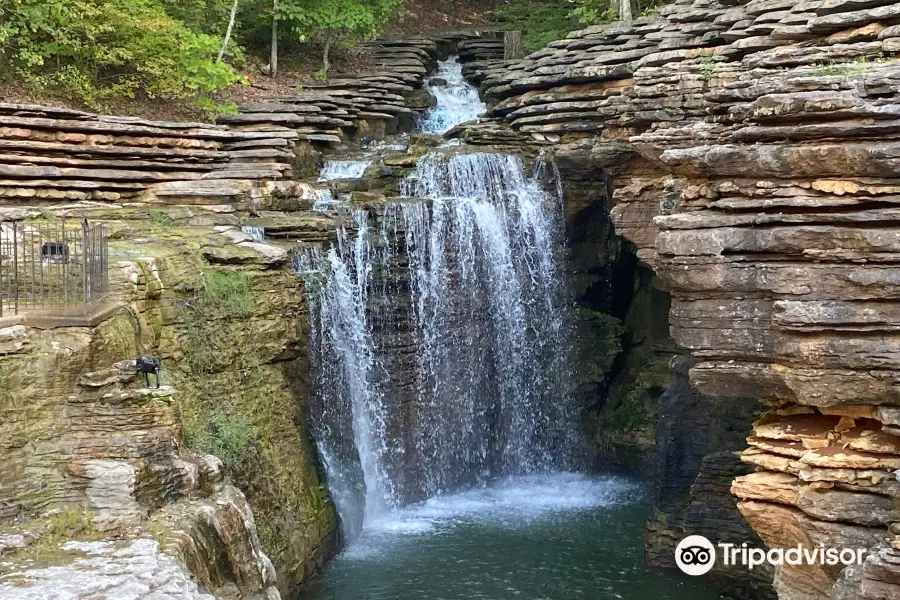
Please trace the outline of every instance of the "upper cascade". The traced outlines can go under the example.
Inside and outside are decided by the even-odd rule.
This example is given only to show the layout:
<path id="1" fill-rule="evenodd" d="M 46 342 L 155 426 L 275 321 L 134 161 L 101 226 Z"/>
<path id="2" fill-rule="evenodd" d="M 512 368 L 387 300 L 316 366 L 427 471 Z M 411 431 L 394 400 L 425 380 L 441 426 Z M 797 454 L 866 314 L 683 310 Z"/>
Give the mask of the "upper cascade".
<path id="1" fill-rule="evenodd" d="M 435 96 L 438 104 L 424 113 L 420 123 L 420 130 L 424 133 L 444 134 L 457 125 L 476 120 L 487 108 L 479 97 L 478 90 L 464 79 L 458 56 L 439 63 L 439 69 L 426 85 L 426 89 Z"/>

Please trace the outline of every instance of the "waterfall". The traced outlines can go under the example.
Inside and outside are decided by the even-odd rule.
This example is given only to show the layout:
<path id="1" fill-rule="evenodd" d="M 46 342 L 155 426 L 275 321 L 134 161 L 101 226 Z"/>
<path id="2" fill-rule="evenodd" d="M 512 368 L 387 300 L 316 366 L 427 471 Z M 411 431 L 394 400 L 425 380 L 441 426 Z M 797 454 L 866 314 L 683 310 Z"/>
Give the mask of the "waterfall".
<path id="1" fill-rule="evenodd" d="M 477 89 L 473 86 L 466 82 L 462 74 L 462 67 L 456 56 L 441 62 L 435 75 L 432 79 L 435 83 L 430 82 L 425 88 L 434 95 L 437 100 L 436 106 L 430 109 L 424 114 L 420 124 L 420 130 L 425 133 L 431 133 L 442 134 L 459 124 L 477 119 L 481 113 L 486 112 L 486 106 L 479 98 Z"/>
<path id="2" fill-rule="evenodd" d="M 297 270 L 304 276 L 311 302 L 315 397 L 310 414 L 332 492 L 348 536 L 353 537 L 362 524 L 377 521 L 402 504 L 480 484 L 498 476 L 548 472 L 568 467 L 574 430 L 567 364 L 567 291 L 559 260 L 562 214 L 557 195 L 543 190 L 536 173 L 529 177 L 519 157 L 482 153 L 448 155 L 436 150 L 422 158 L 401 191 L 424 200 L 391 203 L 374 212 L 354 211 L 338 230 L 334 247 L 297 255 Z"/>
<path id="3" fill-rule="evenodd" d="M 521 160 L 513 156 L 479 153 L 448 156 L 437 152 L 425 156 L 404 188 L 407 194 L 432 199 L 431 215 L 411 220 L 407 228 L 414 305 L 422 331 L 420 384 L 423 418 L 418 420 L 417 436 L 426 491 L 430 496 L 460 486 L 459 474 L 479 474 L 482 479 L 499 474 L 520 474 L 559 468 L 570 450 L 565 426 L 569 425 L 565 369 L 566 333 L 566 288 L 554 250 L 559 242 L 561 215 L 553 198 L 542 189 L 535 178 L 526 178 Z"/>
<path id="4" fill-rule="evenodd" d="M 344 160 L 326 161 L 319 177 L 319 182 L 330 181 L 344 179 L 358 179 L 362 177 L 368 167 L 373 164 L 373 159 L 367 159 L 363 160 Z"/>
<path id="5" fill-rule="evenodd" d="M 263 241 L 265 238 L 265 230 L 263 227 L 247 226 L 242 226 L 241 229 L 242 232 L 248 234 L 255 241 Z"/>
<path id="6" fill-rule="evenodd" d="M 314 434 L 328 475 L 330 488 L 343 522 L 345 536 L 354 537 L 365 520 L 374 518 L 396 504 L 391 480 L 385 471 L 384 454 L 389 451 L 384 397 L 372 382 L 376 359 L 366 307 L 372 281 L 373 267 L 378 261 L 378 246 L 371 241 L 367 211 L 356 211 L 352 223 L 353 233 L 347 225 L 338 228 L 336 245 L 324 252 L 317 249 L 295 255 L 294 268 L 304 277 L 313 300 L 310 304 L 312 365 L 315 378 L 312 405 Z"/>

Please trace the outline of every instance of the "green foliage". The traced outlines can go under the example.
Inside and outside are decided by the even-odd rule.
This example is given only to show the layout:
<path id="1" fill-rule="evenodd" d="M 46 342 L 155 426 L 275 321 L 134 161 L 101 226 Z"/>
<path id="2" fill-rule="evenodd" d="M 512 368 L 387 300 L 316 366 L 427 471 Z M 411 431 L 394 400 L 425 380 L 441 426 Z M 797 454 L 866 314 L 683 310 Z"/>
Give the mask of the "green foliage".
<path id="1" fill-rule="evenodd" d="M 278 5 L 277 19 L 286 23 L 292 35 L 301 42 L 307 42 L 319 37 L 338 39 L 346 38 L 367 39 L 376 37 L 380 29 L 395 10 L 402 6 L 404 0 L 281 0 Z"/>
<path id="2" fill-rule="evenodd" d="M 582 25 L 593 25 L 609 23 L 617 20 L 616 10 L 611 0 L 580 0 L 580 5 L 571 11 Z M 633 13 L 641 17 L 647 17 L 656 13 L 661 6 L 665 4 L 667 0 L 632 0 Z"/>
<path id="3" fill-rule="evenodd" d="M 197 106 L 204 112 L 207 117 L 211 120 L 220 115 L 238 115 L 238 108 L 236 103 L 230 101 L 226 102 L 216 102 L 211 97 L 201 96 L 197 100 Z"/>
<path id="4" fill-rule="evenodd" d="M 569 32 L 580 28 L 580 24 L 572 9 L 572 3 L 565 0 L 528 0 L 523 2 L 505 3 L 497 10 L 494 16 L 503 29 L 523 31 L 523 46 L 527 53 L 533 52 L 545 46 L 552 41 L 564 38 Z"/>
<path id="5" fill-rule="evenodd" d="M 150 210 L 148 214 L 151 225 L 155 228 L 166 229 L 172 226 L 173 222 L 171 218 L 166 212 L 159 210 Z"/>
<path id="6" fill-rule="evenodd" d="M 138 346 L 134 322 L 128 314 L 118 314 L 103 325 L 99 332 L 100 337 L 108 350 L 110 357 L 119 360 L 135 359 L 133 358 L 142 352 Z"/>
<path id="7" fill-rule="evenodd" d="M 184 419 L 183 425 L 185 438 L 188 445 L 193 448 L 216 456 L 221 459 L 228 472 L 233 472 L 244 462 L 253 445 L 253 441 L 257 438 L 257 433 L 254 427 L 250 423 L 220 407 L 208 415 L 195 414 L 194 418 Z"/>
<path id="8" fill-rule="evenodd" d="M 221 334 L 221 329 L 214 326 L 217 319 L 236 320 L 248 316 L 252 310 L 253 302 L 247 275 L 241 271 L 227 272 L 212 268 L 204 268 L 201 272 L 201 279 L 198 297 L 184 303 L 181 311 L 186 329 L 188 351 L 185 357 L 194 374 L 212 374 L 228 363 L 226 356 L 237 352 L 242 368 L 250 368 L 257 364 L 256 357 L 247 349 L 234 348 L 234 341 Z"/>
<path id="9" fill-rule="evenodd" d="M 166 11 L 172 17 L 184 23 L 186 27 L 205 33 L 217 36 L 223 35 L 228 23 L 233 0 L 160 0 Z M 240 19 L 236 23 L 236 28 L 240 26 Z"/>
<path id="10" fill-rule="evenodd" d="M 611 7 L 609 0 L 582 0 L 579 6 L 573 9 L 572 13 L 582 25 L 595 25 L 609 23 L 616 20 L 616 13 L 615 9 Z"/>
<path id="11" fill-rule="evenodd" d="M 700 61 L 700 69 L 703 76 L 705 80 L 709 80 L 714 73 L 715 65 L 715 60 L 712 55 L 708 55 L 702 57 Z"/>
<path id="12" fill-rule="evenodd" d="M 91 520 L 91 514 L 87 511 L 79 511 L 72 507 L 65 507 L 62 511 L 50 517 L 47 524 L 46 535 L 57 540 L 64 540 L 73 538 L 78 535 L 83 534 L 90 534 L 94 532 Z"/>
<path id="13" fill-rule="evenodd" d="M 167 544 L 169 540 L 169 532 L 166 526 L 159 522 L 150 520 L 146 523 L 145 528 L 150 535 L 156 540 L 159 545 L 160 549 L 163 549 Z"/>
<path id="14" fill-rule="evenodd" d="M 151 98 L 176 99 L 206 97 L 241 80 L 230 65 L 214 60 L 221 43 L 219 37 L 192 30 L 168 15 L 160 0 L 10 0 L 0 11 L 0 70 L 16 75 L 32 86 L 60 91 L 100 111 L 114 101 L 134 97 L 140 92 Z"/>
<path id="15" fill-rule="evenodd" d="M 852 76 L 865 74 L 868 69 L 868 62 L 867 57 L 861 56 L 854 61 L 840 64 L 835 63 L 818 65 L 815 75 L 819 76 Z"/>
<path id="16" fill-rule="evenodd" d="M 32 560 L 37 560 L 62 553 L 60 546 L 67 541 L 78 540 L 91 540 L 98 539 L 102 536 L 94 527 L 92 523 L 93 515 L 91 511 L 79 509 L 68 505 L 60 511 L 32 524 L 29 529 L 39 534 L 38 540 L 19 551 Z"/>
<path id="17" fill-rule="evenodd" d="M 251 311 L 253 304 L 247 274 L 242 271 L 225 272 L 214 268 L 207 268 L 202 270 L 202 285 L 201 299 L 207 309 L 216 310 L 226 313 L 230 317 L 244 317 Z"/>

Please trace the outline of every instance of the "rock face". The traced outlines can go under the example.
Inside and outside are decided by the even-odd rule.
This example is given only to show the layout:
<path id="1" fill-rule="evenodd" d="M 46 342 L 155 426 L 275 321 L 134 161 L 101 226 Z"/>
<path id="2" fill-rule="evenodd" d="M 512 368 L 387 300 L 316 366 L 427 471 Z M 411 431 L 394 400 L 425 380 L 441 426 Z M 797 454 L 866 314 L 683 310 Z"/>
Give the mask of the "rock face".
<path id="1" fill-rule="evenodd" d="M 237 115 L 219 117 L 218 121 L 239 128 L 246 127 L 295 132 L 299 139 L 321 147 L 336 144 L 349 137 L 382 139 L 386 135 L 411 131 L 417 118 L 436 101 L 423 87 L 425 77 L 437 67 L 437 61 L 445 59 L 451 54 L 458 54 L 461 62 L 468 63 L 468 73 L 503 58 L 503 37 L 492 37 L 490 32 L 462 32 L 435 38 L 416 36 L 382 38 L 362 45 L 367 59 L 372 63 L 371 70 L 351 75 L 339 75 L 335 78 L 299 86 L 296 93 L 268 98 L 261 102 L 239 106 Z"/>
<path id="2" fill-rule="evenodd" d="M 194 582 L 189 579 L 176 561 L 160 552 L 157 542 L 147 539 L 141 539 L 125 544 L 115 544 L 111 542 L 70 542 L 63 545 L 63 550 L 84 554 L 67 565 L 24 569 L 7 573 L 5 579 L 27 581 L 28 585 L 18 586 L 14 583 L 0 583 L 0 593 L 9 600 L 46 600 L 52 598 L 101 597 L 111 600 L 131 600 L 137 598 L 153 598 L 168 597 L 189 600 L 213 600 L 212 596 L 202 593 Z"/>
<path id="3" fill-rule="evenodd" d="M 897 113 L 900 85 L 898 6 L 889 2 L 802 2 L 678 0 L 650 18 L 582 30 L 484 78 L 483 92 L 495 102 L 489 119 L 455 132 L 473 143 L 556 144 L 560 153 L 576 147 L 614 187 L 612 215 L 619 232 L 638 247 L 638 257 L 651 266 L 672 297 L 670 320 L 673 339 L 700 360 L 689 372 L 692 386 L 710 396 L 762 399 L 770 410 L 756 425 L 742 459 L 758 471 L 738 478 L 733 488 L 747 521 L 768 545 L 817 544 L 873 547 L 892 535 L 888 527 L 896 521 L 894 470 L 898 469 L 897 366 L 894 204 L 897 191 Z M 836 597 L 892 597 L 900 593 L 893 550 L 884 549 L 834 589 Z M 783 566 L 775 577 L 780 598 L 829 598 L 841 572 L 833 568 Z"/>
<path id="4" fill-rule="evenodd" d="M 713 398 L 700 393 L 690 387 L 687 372 L 698 360 L 687 357 L 676 357 L 669 363 L 677 378 L 661 397 L 655 443 L 660 458 L 654 478 L 656 482 L 654 508 L 648 521 L 646 535 L 646 560 L 650 567 L 675 568 L 675 548 L 679 541 L 689 535 L 702 535 L 712 540 L 734 543 L 737 547 L 746 542 L 760 547 L 761 541 L 738 512 L 736 498 L 729 493 L 734 477 L 745 475 L 753 471 L 752 467 L 742 462 L 738 450 L 744 448 L 748 425 L 759 408 L 746 399 Z M 717 564 L 710 576 L 729 598 L 769 599 L 776 597 L 771 586 L 773 569 L 764 567 L 748 572 Z"/>
<path id="5" fill-rule="evenodd" d="M 272 131 L 235 131 L 225 127 L 199 123 L 176 123 L 92 114 L 81 111 L 41 106 L 0 103 L 0 207 L 38 202 L 71 203 L 81 201 L 117 202 L 135 198 L 145 189 L 160 182 L 190 182 L 196 188 L 206 190 L 222 189 L 224 180 L 242 179 L 252 181 L 277 179 L 291 172 L 292 146 L 299 134 L 288 130 Z"/>
<path id="6" fill-rule="evenodd" d="M 23 519 L 49 509 L 78 506 L 89 512 L 91 528 L 115 537 L 133 538 L 162 523 L 161 515 L 178 514 L 163 527 L 172 536 L 171 553 L 185 555 L 187 564 L 205 568 L 193 570 L 203 588 L 222 596 L 223 589 L 261 598 L 279 598 L 272 565 L 261 549 L 254 520 L 244 495 L 223 480 L 218 458 L 179 451 L 181 433 L 172 388 L 149 389 L 136 387 L 132 363 L 121 363 L 99 372 L 77 371 L 118 351 L 106 336 L 108 327 L 95 332 L 73 328 L 43 331 L 22 327 L 23 344 L 18 350 L 4 353 L 0 365 L 5 381 L 3 392 L 4 432 L 1 522 L 26 524 Z M 124 548 L 98 542 L 88 548 L 62 546 L 60 550 L 84 550 L 97 559 L 54 559 L 54 569 L 34 570 L 14 554 L 4 565 L 4 597 L 48 598 L 47 587 L 60 584 L 52 573 L 72 574 L 65 584 L 84 595 L 95 588 L 144 589 L 144 595 L 179 592 L 186 597 L 201 598 L 196 585 L 175 561 L 157 551 L 156 542 L 136 541 Z M 110 578 L 93 580 L 90 572 L 100 560 Z M 56 395 L 67 385 L 75 386 L 68 397 Z"/>
<path id="7" fill-rule="evenodd" d="M 89 512 L 93 527 L 107 536 L 131 539 L 154 532 L 167 540 L 165 552 L 182 560 L 203 590 L 222 598 L 278 597 L 276 582 L 286 594 L 319 569 L 336 547 L 334 512 L 325 492 L 302 421 L 296 418 L 306 398 L 305 307 L 300 280 L 289 269 L 286 250 L 262 241 L 257 243 L 232 224 L 236 219 L 233 204 L 221 213 L 169 206 L 164 225 L 148 223 L 145 210 L 94 206 L 112 228 L 111 293 L 104 301 L 111 308 L 96 326 L 40 328 L 31 325 L 27 314 L 5 317 L 0 328 L 0 438 L 0 524 L 28 527 L 48 511 L 77 507 Z M 162 357 L 164 385 L 161 389 L 146 389 L 134 373 L 134 357 L 140 353 Z M 281 224 L 281 231 L 315 240 L 323 236 L 316 219 L 286 219 Z M 225 461 L 186 450 L 185 445 L 222 455 Z M 194 222 L 193 226 L 176 226 L 176 217 Z M 38 202 L 27 210 L 46 210 Z"/>

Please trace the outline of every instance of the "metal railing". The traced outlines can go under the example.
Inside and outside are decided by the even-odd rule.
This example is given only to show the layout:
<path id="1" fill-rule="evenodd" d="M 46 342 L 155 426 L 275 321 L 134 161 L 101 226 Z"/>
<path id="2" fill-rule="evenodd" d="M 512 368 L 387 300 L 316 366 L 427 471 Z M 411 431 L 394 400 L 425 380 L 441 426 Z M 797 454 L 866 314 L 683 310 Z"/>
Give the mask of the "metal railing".
<path id="1" fill-rule="evenodd" d="M 89 224 L 86 218 L 62 220 L 55 222 L 0 221 L 0 316 L 28 311 L 41 311 L 47 313 L 90 315 L 94 305 L 108 294 L 108 238 L 104 224 Z"/>

